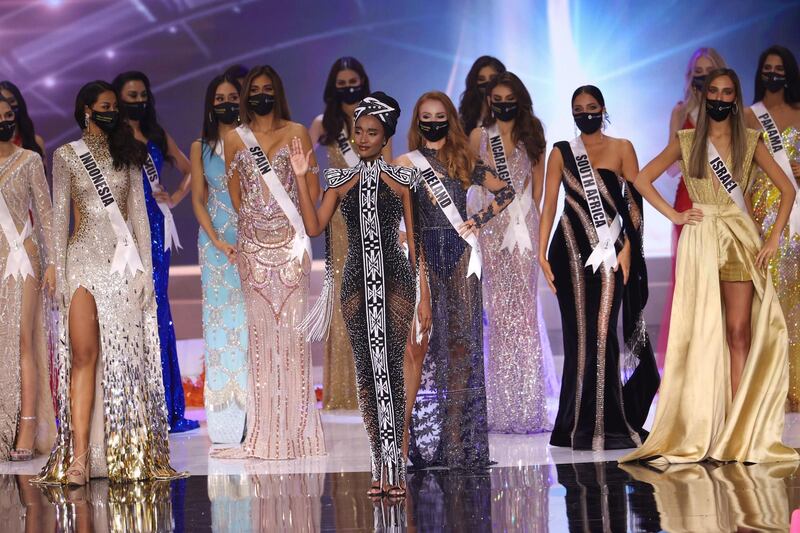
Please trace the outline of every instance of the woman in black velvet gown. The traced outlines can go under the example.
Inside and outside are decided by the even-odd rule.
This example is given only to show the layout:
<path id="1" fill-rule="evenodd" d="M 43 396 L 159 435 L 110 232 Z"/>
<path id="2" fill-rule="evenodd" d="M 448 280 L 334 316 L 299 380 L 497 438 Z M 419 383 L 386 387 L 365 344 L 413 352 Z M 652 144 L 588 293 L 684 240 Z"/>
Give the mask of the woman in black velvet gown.
<path id="1" fill-rule="evenodd" d="M 550 445 L 595 450 L 639 447 L 648 433 L 642 428 L 659 384 L 659 376 L 642 314 L 648 296 L 646 268 L 642 251 L 642 216 L 641 197 L 630 184 L 639 172 L 634 148 L 628 140 L 608 137 L 601 131 L 606 112 L 602 93 L 595 86 L 582 86 L 572 96 L 573 116 L 582 134 L 572 142 L 563 141 L 556 143 L 548 161 L 544 201 L 540 230 L 540 261 L 545 277 L 558 299 L 561 314 L 565 359 L 558 413 L 551 438 Z M 597 269 L 587 263 L 599 241 L 585 194 L 586 169 L 579 173 L 574 155 L 576 146 L 583 147 L 593 170 L 608 228 L 622 227 L 609 244 L 615 249 Z M 559 187 L 563 183 L 566 204 L 548 252 L 546 248 L 554 218 Z M 621 359 L 617 330 L 620 308 L 623 312 L 624 355 Z"/>
<path id="2" fill-rule="evenodd" d="M 356 149 L 362 160 L 354 168 L 328 169 L 325 173 L 328 185 L 320 206 L 316 208 L 307 188 L 298 182 L 301 213 L 308 234 L 314 236 L 323 232 L 340 203 L 348 234 L 348 248 L 343 274 L 341 306 L 354 354 L 359 404 L 370 441 L 372 457 L 372 485 L 369 496 L 403 497 L 405 493 L 405 458 L 402 453 L 405 400 L 403 366 L 405 348 L 415 308 L 415 250 L 413 235 L 409 237 L 410 256 L 406 258 L 399 242 L 398 231 L 401 217 L 413 222 L 409 185 L 415 173 L 412 169 L 389 165 L 381 158 L 381 149 L 394 133 L 400 110 L 397 101 L 379 91 L 362 100 L 356 108 L 354 133 Z M 321 302 L 311 311 L 308 322 L 312 338 L 323 336 L 331 310 L 332 272 L 328 263 Z M 311 152 L 304 154 L 296 141 L 292 146 L 292 163 L 296 173 L 308 165 Z M 420 331 L 430 330 L 430 303 L 424 303 L 420 309 Z"/>

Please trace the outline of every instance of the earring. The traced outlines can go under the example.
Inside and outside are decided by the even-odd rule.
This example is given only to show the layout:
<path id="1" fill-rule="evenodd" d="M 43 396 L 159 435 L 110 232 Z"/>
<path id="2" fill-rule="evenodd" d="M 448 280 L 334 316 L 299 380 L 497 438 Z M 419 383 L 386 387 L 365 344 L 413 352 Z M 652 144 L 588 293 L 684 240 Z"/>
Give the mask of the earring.
<path id="1" fill-rule="evenodd" d="M 91 118 L 90 114 L 86 113 L 85 112 L 84 123 L 84 127 L 87 128 L 88 128 L 90 118 Z"/>
<path id="2" fill-rule="evenodd" d="M 734 115 L 738 114 L 739 110 L 738 105 L 736 102 L 734 102 L 732 107 L 732 111 Z"/>

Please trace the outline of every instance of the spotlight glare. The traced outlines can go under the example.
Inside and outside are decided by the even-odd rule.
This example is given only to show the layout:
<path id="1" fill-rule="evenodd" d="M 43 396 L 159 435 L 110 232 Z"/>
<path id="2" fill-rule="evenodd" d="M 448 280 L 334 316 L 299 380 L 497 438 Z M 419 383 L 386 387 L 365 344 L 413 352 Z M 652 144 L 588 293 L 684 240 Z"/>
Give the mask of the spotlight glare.
<path id="1" fill-rule="evenodd" d="M 110 49 L 106 50 L 105 54 L 108 59 L 114 59 L 116 54 L 114 50 L 113 49 Z"/>
<path id="2" fill-rule="evenodd" d="M 177 27 L 175 26 L 170 26 L 168 29 L 169 33 L 173 34 L 177 33 Z"/>
<path id="3" fill-rule="evenodd" d="M 63 2 L 63 0 L 45 0 L 45 4 L 50 7 L 55 8 L 60 6 Z"/>
<path id="4" fill-rule="evenodd" d="M 54 87 L 56 82 L 54 78 L 50 76 L 48 76 L 44 78 L 43 82 L 45 86 L 45 87 L 50 88 Z"/>

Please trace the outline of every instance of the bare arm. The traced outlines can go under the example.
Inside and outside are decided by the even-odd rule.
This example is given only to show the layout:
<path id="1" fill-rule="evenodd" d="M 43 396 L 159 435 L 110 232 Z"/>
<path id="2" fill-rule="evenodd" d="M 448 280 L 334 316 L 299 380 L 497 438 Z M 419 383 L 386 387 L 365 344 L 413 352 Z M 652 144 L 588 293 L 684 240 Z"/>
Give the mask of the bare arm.
<path id="1" fill-rule="evenodd" d="M 228 187 L 234 209 L 238 212 L 241 206 L 241 189 L 239 172 L 237 168 L 232 164 L 237 151 L 243 147 L 241 139 L 237 132 L 234 130 L 225 135 L 224 143 L 225 168 L 228 175 Z"/>
<path id="2" fill-rule="evenodd" d="M 173 140 L 171 136 L 167 134 L 167 148 L 169 156 L 175 161 L 175 166 L 183 177 L 177 190 L 170 195 L 169 204 L 171 208 L 177 205 L 187 196 L 191 189 L 192 171 L 192 167 L 190 161 Z"/>
<path id="3" fill-rule="evenodd" d="M 653 186 L 653 182 L 657 179 L 673 164 L 681 158 L 680 144 L 677 135 L 670 140 L 666 148 L 642 169 L 633 182 L 634 186 L 645 199 L 662 214 L 675 224 L 693 223 L 694 219 L 681 219 L 682 213 L 678 213 Z M 697 210 L 689 209 L 686 213 Z"/>
<path id="4" fill-rule="evenodd" d="M 301 144 L 303 154 L 310 153 L 309 166 L 304 175 L 304 176 L 296 175 L 299 182 L 303 177 L 314 203 L 320 199 L 321 191 L 318 174 L 319 169 L 316 157 L 314 153 L 311 138 L 307 129 L 303 126 L 299 124 L 299 137 Z"/>
<path id="5" fill-rule="evenodd" d="M 311 180 L 305 179 L 297 179 L 299 208 L 307 234 L 312 237 L 320 235 L 324 231 L 338 206 L 339 198 L 338 188 L 330 188 L 324 192 L 320 206 L 316 207 L 310 190 Z M 296 175 L 309 175 L 310 162 L 313 157 L 313 149 L 305 150 L 301 140 L 296 136 L 290 143 L 291 165 Z M 311 174 L 318 191 L 319 185 L 315 175 Z"/>
<path id="6" fill-rule="evenodd" d="M 764 268 L 777 249 L 780 237 L 787 223 L 795 201 L 796 192 L 788 177 L 774 159 L 762 139 L 759 139 L 754 156 L 755 162 L 766 174 L 780 192 L 780 202 L 774 225 L 770 235 L 762 250 L 758 255 L 756 263 Z M 762 254 L 767 255 L 762 258 Z"/>
<path id="7" fill-rule="evenodd" d="M 532 194 L 534 204 L 537 210 L 540 210 L 540 207 L 542 200 L 544 185 L 545 163 L 545 155 L 543 151 L 537 163 L 532 168 L 532 175 L 531 177 L 533 181 Z"/>
<path id="8" fill-rule="evenodd" d="M 202 144 L 199 140 L 192 143 L 190 154 L 190 158 L 192 170 L 191 175 L 191 196 L 193 211 L 196 218 L 199 224 L 209 237 L 212 242 L 216 242 L 219 238 L 214 227 L 207 209 L 206 194 L 207 189 L 202 158 Z"/>
<path id="9" fill-rule="evenodd" d="M 547 258 L 547 250 L 557 207 L 559 189 L 561 184 L 563 167 L 563 159 L 560 150 L 554 147 L 547 161 L 544 191 L 544 198 L 540 220 L 539 231 L 539 251 L 538 255 L 543 274 L 551 290 L 555 295 L 554 276 Z"/>
<path id="10" fill-rule="evenodd" d="M 322 121 L 323 115 L 319 115 L 314 118 L 308 130 L 314 149 L 318 147 L 320 143 L 320 140 L 324 132 Z"/>

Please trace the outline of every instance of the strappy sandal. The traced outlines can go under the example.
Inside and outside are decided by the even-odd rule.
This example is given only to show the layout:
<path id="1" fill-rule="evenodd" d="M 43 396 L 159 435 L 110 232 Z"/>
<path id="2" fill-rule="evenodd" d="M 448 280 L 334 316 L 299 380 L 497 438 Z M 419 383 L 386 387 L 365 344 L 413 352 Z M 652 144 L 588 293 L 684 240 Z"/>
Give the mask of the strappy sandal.
<path id="1" fill-rule="evenodd" d="M 89 480 L 89 472 L 86 463 L 89 451 L 88 448 L 85 452 L 79 456 L 75 457 L 73 461 L 66 472 L 66 484 L 70 486 L 82 486 L 87 484 Z M 84 460 L 80 463 L 78 462 L 82 459 Z"/>
<path id="2" fill-rule="evenodd" d="M 373 498 L 379 498 L 384 495 L 384 491 L 381 487 L 380 481 L 373 481 L 370 488 L 366 493 L 368 497 Z"/>
<path id="3" fill-rule="evenodd" d="M 406 496 L 406 488 L 397 484 L 386 489 L 385 493 L 388 499 L 395 500 L 403 500 Z"/>
<path id="4" fill-rule="evenodd" d="M 29 461 L 33 459 L 34 455 L 34 450 L 26 448 L 16 448 L 10 451 L 9 456 L 10 461 L 15 462 L 20 462 Z M 25 416 L 20 416 L 20 425 L 24 422 L 35 422 L 37 417 L 33 416 L 29 417 Z M 34 442 L 36 437 L 34 433 Z"/>

